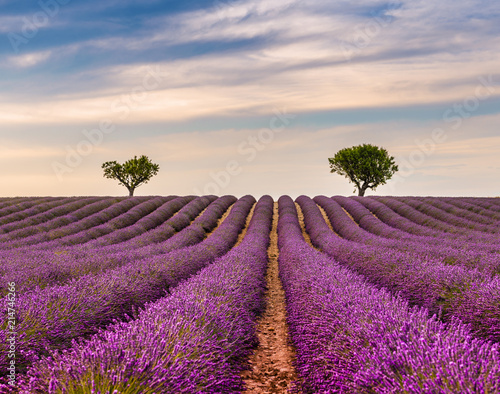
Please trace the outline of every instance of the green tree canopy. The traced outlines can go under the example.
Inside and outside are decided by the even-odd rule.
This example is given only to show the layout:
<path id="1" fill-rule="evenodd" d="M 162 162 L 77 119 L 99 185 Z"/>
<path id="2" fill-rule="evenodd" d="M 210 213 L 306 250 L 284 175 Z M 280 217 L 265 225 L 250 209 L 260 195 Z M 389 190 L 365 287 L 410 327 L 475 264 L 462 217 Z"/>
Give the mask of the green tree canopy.
<path id="1" fill-rule="evenodd" d="M 158 173 L 160 165 L 152 163 L 147 156 L 142 155 L 139 159 L 135 155 L 133 159 L 128 160 L 124 164 L 120 164 L 115 161 L 109 161 L 102 164 L 102 168 L 104 169 L 104 177 L 106 178 L 119 180 L 119 184 L 126 186 L 129 192 L 129 196 L 133 196 L 134 190 L 139 186 L 148 182 L 152 177 Z"/>
<path id="2" fill-rule="evenodd" d="M 370 144 L 364 144 L 343 149 L 337 152 L 334 157 L 328 159 L 332 173 L 337 173 L 348 178 L 350 182 L 354 183 L 358 191 L 358 196 L 364 196 L 365 192 L 368 188 L 375 190 L 377 186 L 385 184 L 399 168 L 394 161 L 394 157 L 388 155 L 386 150 Z"/>

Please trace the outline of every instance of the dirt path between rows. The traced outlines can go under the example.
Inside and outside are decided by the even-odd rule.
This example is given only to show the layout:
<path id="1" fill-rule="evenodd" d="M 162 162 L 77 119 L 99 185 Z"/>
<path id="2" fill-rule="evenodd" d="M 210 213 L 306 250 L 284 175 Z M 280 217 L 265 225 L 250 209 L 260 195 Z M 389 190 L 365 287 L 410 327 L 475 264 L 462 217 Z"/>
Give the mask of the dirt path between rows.
<path id="1" fill-rule="evenodd" d="M 231 211 L 234 206 L 234 202 L 222 215 L 218 220 L 216 226 L 210 231 L 205 235 L 205 239 L 212 235 L 219 227 L 222 223 L 229 215 Z M 190 223 L 193 223 L 194 219 L 193 221 Z M 201 214 L 197 216 L 199 216 L 202 214 L 200 213 Z M 206 209 L 209 207 L 205 208 Z"/>
<path id="2" fill-rule="evenodd" d="M 257 394 L 266 393 L 287 393 L 292 386 L 292 382 L 296 380 L 297 376 L 293 364 L 295 360 L 295 351 L 288 341 L 288 331 L 286 321 L 286 314 L 285 297 L 281 282 L 279 278 L 277 234 L 278 205 L 274 202 L 273 225 L 270 237 L 270 245 L 268 251 L 269 260 L 266 278 L 267 287 L 266 298 L 266 310 L 258 321 L 257 330 L 259 345 L 249 360 L 251 370 L 246 371 L 242 374 L 247 390 L 243 392 L 247 394 L 253 393 Z"/>
<path id="3" fill-rule="evenodd" d="M 299 222 L 302 232 L 302 234 L 305 240 L 310 246 L 315 247 L 312 243 L 311 239 L 305 228 L 304 218 L 303 213 L 299 204 L 295 202 L 295 205 Z"/>
<path id="4" fill-rule="evenodd" d="M 349 218 L 359 227 L 359 225 L 355 220 L 351 214 L 345 209 L 342 207 L 341 207 L 342 209 Z"/>
<path id="5" fill-rule="evenodd" d="M 235 247 L 239 245 L 242 241 L 245 236 L 250 224 L 257 203 L 254 203 L 252 207 L 247 216 L 245 225 L 243 229 L 238 236 L 236 243 L 234 246 Z"/>
<path id="6" fill-rule="evenodd" d="M 335 232 L 330 221 L 326 212 L 318 203 L 317 206 L 319 209 L 323 217 L 323 218 L 328 226 L 332 231 L 335 235 L 339 236 L 339 234 Z"/>

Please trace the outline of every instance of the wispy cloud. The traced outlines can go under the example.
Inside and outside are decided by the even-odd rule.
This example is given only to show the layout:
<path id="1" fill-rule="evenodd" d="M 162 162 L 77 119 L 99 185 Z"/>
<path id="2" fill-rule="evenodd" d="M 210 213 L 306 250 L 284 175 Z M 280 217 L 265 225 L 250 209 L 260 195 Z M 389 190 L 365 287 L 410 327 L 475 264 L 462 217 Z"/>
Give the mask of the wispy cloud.
<path id="1" fill-rule="evenodd" d="M 304 122 L 271 145 L 262 158 L 247 169 L 255 178 L 238 178 L 233 185 L 243 188 L 240 179 L 256 183 L 266 165 L 278 174 L 287 170 L 282 161 L 299 158 L 304 167 L 301 171 L 302 181 L 324 183 L 328 173 L 311 177 L 321 166 L 313 154 L 366 141 L 388 144 L 397 155 L 412 152 L 415 138 L 426 135 L 441 122 L 445 111 L 475 95 L 479 77 L 491 79 L 491 93 L 458 131 L 450 132 L 450 140 L 437 156 L 415 172 L 415 181 L 421 188 L 425 171 L 438 171 L 439 165 L 451 181 L 460 165 L 476 158 L 473 149 L 485 152 L 483 158 L 495 159 L 488 144 L 498 144 L 495 138 L 497 119 L 484 114 L 500 113 L 494 106 L 500 97 L 498 65 L 500 61 L 500 3 L 483 0 L 450 1 L 410 0 L 396 1 L 366 0 L 357 1 L 281 0 L 273 2 L 262 0 L 165 2 L 157 0 L 142 1 L 93 1 L 66 3 L 17 54 L 8 44 L 7 34 L 22 32 L 23 23 L 41 10 L 38 3 L 23 5 L 13 1 L 0 1 L 0 32 L 5 38 L 0 49 L 0 131 L 15 130 L 21 141 L 43 130 L 51 130 L 50 143 L 63 154 L 67 141 L 79 141 L 82 129 L 95 127 L 104 119 L 110 119 L 118 128 L 71 176 L 93 177 L 100 160 L 116 151 L 121 137 L 123 152 L 131 153 L 139 145 L 130 143 L 136 133 L 144 136 L 143 146 L 162 147 L 163 151 L 155 148 L 153 153 L 178 169 L 178 181 L 184 179 L 180 168 L 186 168 L 194 182 L 200 182 L 205 173 L 183 162 L 171 162 L 166 156 L 179 157 L 169 146 L 175 146 L 192 159 L 230 156 L 238 139 L 261 125 L 275 108 L 286 108 Z M 150 67 L 161 69 L 161 83 L 149 90 L 144 99 L 126 104 Z M 35 157 L 50 169 L 50 161 L 59 156 L 46 146 L 44 155 Z M 21 160 L 37 148 L 9 150 L 9 157 Z M 405 183 L 400 190 L 410 194 L 414 190 Z M 272 186 L 272 180 L 267 178 L 260 183 Z M 415 115 L 403 121 L 406 113 Z M 76 186 L 68 180 L 65 187 Z M 286 190 L 295 190 L 290 182 Z M 342 121 L 348 112 L 349 122 Z M 206 124 L 219 124 L 210 129 Z"/>
<path id="2" fill-rule="evenodd" d="M 141 62 L 158 63 L 172 75 L 168 88 L 183 86 L 239 86 L 244 90 L 248 81 L 267 86 L 289 86 L 294 93 L 298 86 L 333 103 L 341 101 L 350 106 L 346 91 L 357 91 L 363 101 L 359 105 L 364 106 L 380 100 L 382 94 L 407 94 L 407 102 L 445 101 L 464 93 L 458 89 L 453 90 L 455 80 L 472 79 L 475 75 L 496 72 L 499 54 L 494 50 L 500 43 L 493 5 L 478 9 L 476 2 L 462 2 L 451 7 L 450 1 L 437 5 L 428 1 L 406 2 L 395 8 L 384 2 L 368 2 L 349 6 L 345 1 L 326 6 L 320 1 L 299 2 L 287 0 L 272 4 L 264 1 L 220 2 L 206 9 L 151 17 L 146 29 L 141 23 L 129 30 L 108 28 L 102 20 L 98 22 L 104 34 L 79 37 L 72 42 L 52 43 L 60 67 L 57 75 L 36 60 L 43 51 L 34 51 L 16 60 L 32 66 L 39 65 L 37 73 L 33 75 L 41 85 L 54 84 L 59 87 L 51 90 L 55 95 L 79 94 L 93 89 L 98 97 L 104 91 L 127 81 L 115 79 L 115 71 L 130 74 Z M 374 27 L 369 24 L 381 16 L 393 18 L 384 26 L 380 25 L 368 44 L 357 49 L 347 61 L 345 55 L 345 45 L 353 46 Z M 338 85 L 337 97 L 324 97 L 323 86 L 329 89 Z M 75 81 L 74 75 L 99 75 L 99 79 Z M 48 89 L 41 88 L 39 92 L 46 102 Z M 74 21 L 78 26 L 91 22 Z M 443 81 L 448 81 L 448 89 L 443 89 Z M 393 98 L 383 98 L 384 105 Z"/>
<path id="3" fill-rule="evenodd" d="M 38 52 L 34 52 L 22 55 L 13 56 L 8 59 L 11 65 L 17 67 L 25 68 L 35 66 L 40 64 L 46 61 L 50 58 L 52 52 L 48 50 L 46 51 Z"/>

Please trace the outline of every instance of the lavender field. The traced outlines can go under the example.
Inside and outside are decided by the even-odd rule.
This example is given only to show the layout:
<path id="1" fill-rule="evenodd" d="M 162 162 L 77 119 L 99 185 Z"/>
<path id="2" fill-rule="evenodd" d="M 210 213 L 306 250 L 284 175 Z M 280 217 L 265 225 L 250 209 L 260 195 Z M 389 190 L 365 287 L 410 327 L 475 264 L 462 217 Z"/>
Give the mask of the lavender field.
<path id="1" fill-rule="evenodd" d="M 500 393 L 500 198 L 417 197 L 298 197 L 262 198 L 206 195 L 197 196 L 0 198 L 0 291 L 3 297 L 0 339 L 0 393 L 251 393 Z M 267 388 L 253 389 L 246 373 L 255 367 L 249 359 L 259 350 L 259 321 L 271 302 L 267 274 L 274 258 L 277 265 L 286 307 L 286 338 L 294 352 L 291 369 L 260 376 Z"/>

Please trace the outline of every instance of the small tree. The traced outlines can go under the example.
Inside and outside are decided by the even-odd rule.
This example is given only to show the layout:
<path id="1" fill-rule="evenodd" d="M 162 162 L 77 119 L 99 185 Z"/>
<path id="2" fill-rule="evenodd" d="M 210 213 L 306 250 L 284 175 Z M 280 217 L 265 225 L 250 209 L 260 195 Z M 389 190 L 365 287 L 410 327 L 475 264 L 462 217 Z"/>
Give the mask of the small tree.
<path id="1" fill-rule="evenodd" d="M 356 185 L 359 196 L 364 196 L 365 192 L 368 188 L 375 190 L 377 186 L 385 184 L 399 168 L 394 161 L 394 157 L 388 155 L 387 150 L 368 144 L 364 144 L 349 148 L 345 148 L 337 152 L 333 158 L 329 158 L 331 173 L 336 173 L 343 175 Z"/>
<path id="2" fill-rule="evenodd" d="M 136 155 L 134 158 L 127 161 L 122 165 L 115 161 L 103 162 L 102 167 L 104 170 L 104 177 L 118 180 L 120 184 L 126 186 L 129 192 L 129 196 L 133 196 L 134 190 L 139 186 L 148 182 L 152 177 L 158 173 L 160 165 L 152 163 L 147 156 L 142 155 L 138 160 Z"/>

